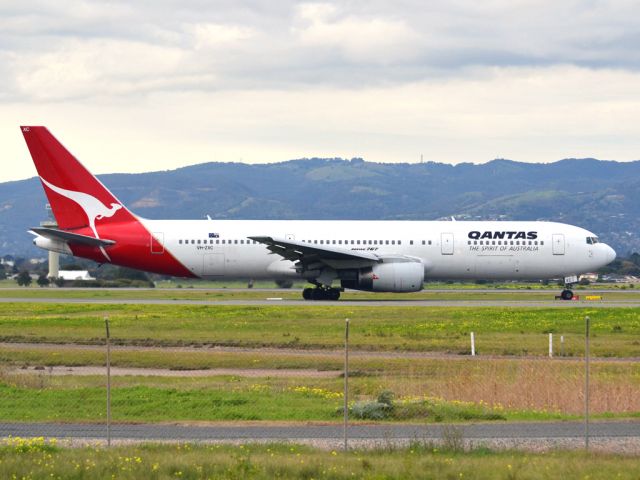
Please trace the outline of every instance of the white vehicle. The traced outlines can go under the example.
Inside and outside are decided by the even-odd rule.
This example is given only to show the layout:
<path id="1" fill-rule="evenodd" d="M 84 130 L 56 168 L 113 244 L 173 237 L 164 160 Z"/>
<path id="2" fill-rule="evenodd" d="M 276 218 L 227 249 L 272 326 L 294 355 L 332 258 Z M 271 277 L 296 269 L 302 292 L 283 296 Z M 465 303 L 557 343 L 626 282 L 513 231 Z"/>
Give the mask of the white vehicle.
<path id="1" fill-rule="evenodd" d="M 188 220 L 149 220 L 135 216 L 116 198 L 55 139 L 46 128 L 25 126 L 21 128 L 58 225 L 57 229 L 38 227 L 32 229 L 35 245 L 45 249 L 108 263 L 174 276 L 210 279 L 236 278 L 255 279 L 305 279 L 317 287 L 303 290 L 303 297 L 308 300 L 337 299 L 345 288 L 384 292 L 412 292 L 422 290 L 424 279 L 489 280 L 565 278 L 566 286 L 561 298 L 570 299 L 574 296 L 568 286 L 577 281 L 577 275 L 596 270 L 616 259 L 616 252 L 587 230 L 566 224 L 549 222 L 449 221 L 318 221 Z"/>

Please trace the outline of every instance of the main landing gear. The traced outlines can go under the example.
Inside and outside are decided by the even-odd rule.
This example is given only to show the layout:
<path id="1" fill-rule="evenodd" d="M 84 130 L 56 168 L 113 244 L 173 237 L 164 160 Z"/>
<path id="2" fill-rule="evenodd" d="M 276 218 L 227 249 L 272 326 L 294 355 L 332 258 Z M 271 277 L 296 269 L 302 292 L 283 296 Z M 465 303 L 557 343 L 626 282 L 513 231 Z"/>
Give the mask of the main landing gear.
<path id="1" fill-rule="evenodd" d="M 306 300 L 328 300 L 335 301 L 339 299 L 341 290 L 337 288 L 315 287 L 317 288 L 305 288 L 303 291 L 303 298 Z"/>

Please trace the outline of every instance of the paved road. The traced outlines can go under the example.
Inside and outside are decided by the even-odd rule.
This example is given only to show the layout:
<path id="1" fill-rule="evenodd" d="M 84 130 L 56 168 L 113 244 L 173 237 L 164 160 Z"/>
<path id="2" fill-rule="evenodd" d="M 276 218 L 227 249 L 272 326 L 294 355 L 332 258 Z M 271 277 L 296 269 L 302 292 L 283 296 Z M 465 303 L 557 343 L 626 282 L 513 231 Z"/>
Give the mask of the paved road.
<path id="1" fill-rule="evenodd" d="M 259 306 L 269 305 L 292 306 L 307 306 L 311 305 L 324 306 L 391 306 L 395 307 L 410 306 L 479 307 L 515 307 L 568 308 L 595 308 L 640 307 L 640 300 L 592 301 L 564 301 L 492 300 L 417 300 L 413 299 L 393 300 L 349 300 L 313 302 L 302 300 L 282 300 L 276 299 L 244 300 L 199 300 L 177 299 L 119 299 L 85 298 L 81 299 L 67 298 L 6 298 L 0 298 L 0 303 L 52 303 L 75 304 L 113 304 L 117 305 L 126 304 L 151 305 L 212 305 Z"/>
<path id="2" fill-rule="evenodd" d="M 275 441 L 292 440 L 312 440 L 316 439 L 339 440 L 343 435 L 343 425 L 244 425 L 202 426 L 159 424 L 118 424 L 111 427 L 112 438 L 123 440 L 189 440 L 196 441 L 271 440 Z M 579 438 L 584 436 L 584 424 L 580 422 L 529 422 L 525 423 L 488 423 L 457 425 L 453 427 L 466 439 L 548 439 Z M 0 423 L 0 437 L 14 436 L 27 437 L 43 436 L 60 438 L 105 439 L 107 434 L 105 425 L 84 424 L 15 423 Z M 451 425 L 395 424 L 396 425 L 355 425 L 349 427 L 349 438 L 362 440 L 439 439 L 446 435 L 445 429 L 452 429 Z M 624 422 L 598 422 L 590 424 L 590 435 L 595 438 L 601 437 L 612 438 L 640 438 L 640 421 L 626 421 Z"/>

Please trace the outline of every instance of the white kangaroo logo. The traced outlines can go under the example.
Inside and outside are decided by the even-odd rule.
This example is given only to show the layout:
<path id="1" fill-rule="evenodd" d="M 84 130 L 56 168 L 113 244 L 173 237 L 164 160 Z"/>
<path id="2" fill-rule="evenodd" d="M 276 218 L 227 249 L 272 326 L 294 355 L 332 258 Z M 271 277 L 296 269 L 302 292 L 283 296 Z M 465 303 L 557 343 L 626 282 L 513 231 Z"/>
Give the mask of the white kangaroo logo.
<path id="1" fill-rule="evenodd" d="M 95 226 L 95 221 L 111 217 L 120 209 L 124 207 L 120 204 L 112 202 L 110 208 L 106 206 L 96 198 L 86 193 L 68 190 L 56 186 L 50 183 L 42 177 L 39 178 L 53 191 L 77 203 L 84 211 L 88 218 L 90 227 L 94 233 L 96 239 L 100 238 Z M 100 249 L 108 261 L 112 261 L 102 246 Z"/>

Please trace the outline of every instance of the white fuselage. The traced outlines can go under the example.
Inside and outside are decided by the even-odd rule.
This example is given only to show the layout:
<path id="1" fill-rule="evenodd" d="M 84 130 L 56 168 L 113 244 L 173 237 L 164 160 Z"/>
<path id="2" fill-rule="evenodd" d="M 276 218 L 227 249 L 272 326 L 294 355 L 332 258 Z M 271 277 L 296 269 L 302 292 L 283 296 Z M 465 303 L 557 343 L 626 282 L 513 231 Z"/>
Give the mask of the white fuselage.
<path id="1" fill-rule="evenodd" d="M 248 239 L 257 236 L 271 236 L 349 251 L 368 252 L 378 255 L 401 255 L 420 259 L 424 266 L 426 279 L 536 279 L 563 277 L 594 271 L 615 259 L 615 251 L 603 243 L 598 243 L 595 235 L 585 229 L 565 224 L 549 222 L 451 221 L 343 221 L 197 220 L 140 220 L 161 244 L 150 247 L 167 249 L 192 273 L 198 277 L 212 279 L 229 278 L 266 279 L 299 276 L 293 263 L 271 253 L 265 245 Z"/>

